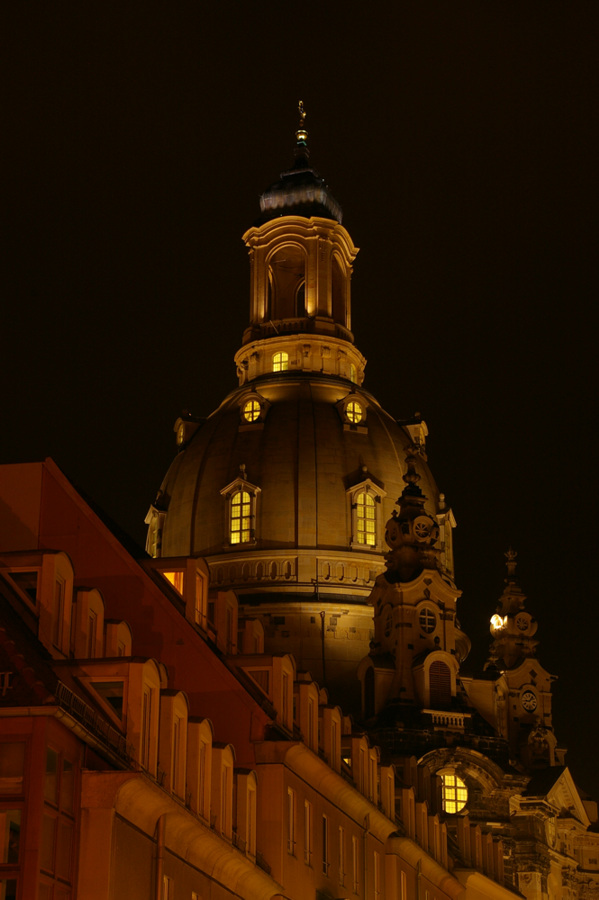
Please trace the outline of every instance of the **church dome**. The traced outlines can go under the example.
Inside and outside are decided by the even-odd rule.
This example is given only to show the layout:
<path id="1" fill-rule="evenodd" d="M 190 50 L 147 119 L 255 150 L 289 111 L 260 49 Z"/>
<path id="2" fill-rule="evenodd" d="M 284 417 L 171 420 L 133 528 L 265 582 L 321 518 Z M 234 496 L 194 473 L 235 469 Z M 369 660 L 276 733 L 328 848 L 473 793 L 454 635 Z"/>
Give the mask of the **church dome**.
<path id="1" fill-rule="evenodd" d="M 268 652 L 294 653 L 299 665 L 332 691 L 335 681 L 346 690 L 347 676 L 367 653 L 373 634 L 373 614 L 367 602 L 376 578 L 385 570 L 385 526 L 404 487 L 408 455 L 422 491 L 422 512 L 436 523 L 438 569 L 452 578 L 451 511 L 446 509 L 429 470 L 425 452 L 426 424 L 417 416 L 406 422 L 395 421 L 363 386 L 366 361 L 354 343 L 351 327 L 351 276 L 358 249 L 332 209 L 333 199 L 327 190 L 324 207 L 306 207 L 301 196 L 249 229 L 243 237 L 250 256 L 250 317 L 235 358 L 239 385 L 205 421 L 182 416 L 176 423 L 178 453 L 148 514 L 148 551 L 158 557 L 204 557 L 209 569 L 212 588 L 235 591 L 243 614 L 261 617 Z M 287 179 L 299 192 L 313 189 L 315 174 L 298 170 Z M 290 197 L 285 178 L 264 196 Z M 303 109 L 299 136 L 304 140 Z M 307 158 L 303 148 L 297 160 Z"/>
<path id="2" fill-rule="evenodd" d="M 311 561 L 293 563 L 286 579 L 311 591 L 314 579 L 340 586 L 349 583 L 367 593 L 370 588 L 373 568 L 383 568 L 384 525 L 404 487 L 405 458 L 413 443 L 410 433 L 383 410 L 371 394 L 343 379 L 286 372 L 257 379 L 234 390 L 214 413 L 199 426 L 189 441 L 184 442 L 164 481 L 158 503 L 165 513 L 161 543 L 161 555 L 221 557 L 213 573 L 217 582 L 244 584 L 244 591 L 260 590 L 273 566 L 268 551 L 291 560 L 307 552 Z M 253 498 L 249 539 L 231 542 L 228 494 L 243 488 Z M 420 483 L 431 514 L 436 511 L 437 491 L 425 461 L 419 456 Z M 357 496 L 366 495 L 373 518 L 368 520 L 370 531 L 363 536 L 356 512 Z M 246 567 L 231 577 L 229 558 L 238 557 L 241 549 Z M 324 571 L 314 564 L 314 551 L 323 551 Z M 333 575 L 341 555 L 345 555 L 342 576 Z M 258 576 L 256 569 L 261 560 L 263 565 Z M 410 429 L 422 428 L 417 422 Z"/>

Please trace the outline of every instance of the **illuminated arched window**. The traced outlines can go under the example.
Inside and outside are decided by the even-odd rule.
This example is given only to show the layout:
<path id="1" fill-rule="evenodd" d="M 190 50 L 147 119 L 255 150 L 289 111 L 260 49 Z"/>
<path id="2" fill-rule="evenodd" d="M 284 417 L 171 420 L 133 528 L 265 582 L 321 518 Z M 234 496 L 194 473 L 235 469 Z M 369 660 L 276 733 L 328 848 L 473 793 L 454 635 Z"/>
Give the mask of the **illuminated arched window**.
<path id="1" fill-rule="evenodd" d="M 369 478 L 348 489 L 347 493 L 350 504 L 351 526 L 350 547 L 359 550 L 379 549 L 382 530 L 381 515 L 382 501 L 385 496 L 385 492 Z"/>
<path id="2" fill-rule="evenodd" d="M 376 514 L 374 497 L 366 491 L 362 491 L 356 495 L 357 542 L 370 546 L 375 546 L 376 542 Z"/>
<path id="3" fill-rule="evenodd" d="M 238 490 L 231 496 L 230 527 L 230 543 L 233 544 L 245 543 L 251 541 L 251 518 L 252 504 L 250 494 L 244 490 Z"/>
<path id="4" fill-rule="evenodd" d="M 442 783 L 442 806 L 445 813 L 452 814 L 458 813 L 465 807 L 468 797 L 468 791 L 466 786 L 462 779 L 456 775 L 454 771 L 448 769 L 436 773 L 441 777 Z"/>
<path id="5" fill-rule="evenodd" d="M 288 370 L 288 362 L 289 358 L 287 352 L 278 352 L 273 355 L 273 372 L 280 372 Z"/>
<path id="6" fill-rule="evenodd" d="M 356 367 L 353 363 L 351 364 L 350 365 L 350 380 L 354 383 L 358 382 L 357 381 L 357 372 Z"/>

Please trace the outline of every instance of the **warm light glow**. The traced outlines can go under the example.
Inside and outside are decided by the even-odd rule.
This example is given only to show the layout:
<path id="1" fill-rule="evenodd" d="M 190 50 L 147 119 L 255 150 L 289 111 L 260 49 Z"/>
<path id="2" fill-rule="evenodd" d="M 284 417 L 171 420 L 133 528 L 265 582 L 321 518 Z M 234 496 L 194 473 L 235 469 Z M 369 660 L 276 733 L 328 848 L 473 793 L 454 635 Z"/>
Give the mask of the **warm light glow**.
<path id="1" fill-rule="evenodd" d="M 179 594 L 183 595 L 184 587 L 184 571 L 164 571 L 163 574 L 165 578 L 169 581 L 178 592 Z"/>
<path id="2" fill-rule="evenodd" d="M 279 372 L 288 370 L 288 354 L 285 352 L 279 352 L 274 354 L 273 359 L 273 372 Z"/>
<path id="3" fill-rule="evenodd" d="M 374 546 L 376 543 L 376 530 L 375 507 L 374 498 L 369 494 L 363 491 L 357 495 L 356 502 L 357 524 L 357 537 L 358 543 Z"/>
<path id="4" fill-rule="evenodd" d="M 254 422 L 258 420 L 261 411 L 260 404 L 257 400 L 253 399 L 246 402 L 243 408 L 243 415 L 247 422 Z"/>
<path id="5" fill-rule="evenodd" d="M 503 618 L 497 614 L 494 614 L 491 618 L 490 623 L 491 621 L 491 628 L 496 631 L 501 630 L 504 628 L 507 622 L 507 617 Z"/>
<path id="6" fill-rule="evenodd" d="M 251 524 L 251 501 L 250 494 L 245 491 L 237 491 L 233 496 L 231 500 L 231 512 L 230 541 L 232 544 L 245 543 L 250 541 L 251 535 L 250 522 Z"/>
<path id="7" fill-rule="evenodd" d="M 348 420 L 353 424 L 358 424 L 363 418 L 363 409 L 360 403 L 354 400 L 348 402 L 346 409 L 346 415 Z"/>
<path id="8" fill-rule="evenodd" d="M 465 784 L 457 775 L 450 773 L 440 773 L 442 780 L 442 801 L 443 809 L 446 813 L 453 814 L 457 813 L 465 807 L 468 796 L 468 792 Z"/>

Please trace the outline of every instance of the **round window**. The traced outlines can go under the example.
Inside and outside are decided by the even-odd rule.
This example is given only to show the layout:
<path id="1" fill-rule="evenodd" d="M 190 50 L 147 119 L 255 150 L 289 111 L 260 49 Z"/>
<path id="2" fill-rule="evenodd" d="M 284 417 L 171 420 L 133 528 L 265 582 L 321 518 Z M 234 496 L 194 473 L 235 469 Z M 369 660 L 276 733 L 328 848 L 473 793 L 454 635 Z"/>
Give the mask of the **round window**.
<path id="1" fill-rule="evenodd" d="M 246 421 L 251 423 L 256 421 L 259 419 L 261 411 L 260 403 L 256 399 L 251 399 L 246 402 L 243 407 L 243 416 Z"/>
<path id="2" fill-rule="evenodd" d="M 435 630 L 436 624 L 436 617 L 434 612 L 428 607 L 424 607 L 419 614 L 419 623 L 421 631 L 426 634 L 430 634 Z"/>
<path id="3" fill-rule="evenodd" d="M 363 418 L 364 414 L 362 405 L 357 400 L 352 400 L 348 402 L 345 410 L 348 421 L 353 424 L 358 424 Z"/>

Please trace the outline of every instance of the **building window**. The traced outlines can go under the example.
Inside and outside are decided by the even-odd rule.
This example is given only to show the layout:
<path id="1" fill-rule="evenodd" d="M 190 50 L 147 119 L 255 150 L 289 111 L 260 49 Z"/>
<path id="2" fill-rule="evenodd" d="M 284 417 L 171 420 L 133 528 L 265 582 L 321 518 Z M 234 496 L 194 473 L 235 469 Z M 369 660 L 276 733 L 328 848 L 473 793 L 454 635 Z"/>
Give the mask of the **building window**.
<path id="1" fill-rule="evenodd" d="M 64 617 L 65 589 L 65 582 L 60 578 L 56 580 L 54 590 L 54 605 L 52 615 L 52 642 L 59 650 L 63 650 L 62 643 L 63 639 Z"/>
<path id="2" fill-rule="evenodd" d="M 163 881 L 162 900 L 174 900 L 174 887 L 172 879 L 169 876 L 165 875 L 163 877 Z"/>
<path id="3" fill-rule="evenodd" d="M 328 875 L 329 866 L 330 862 L 329 857 L 329 825 L 327 816 L 323 814 L 322 819 L 322 868 L 323 874 Z"/>
<path id="4" fill-rule="evenodd" d="M 253 542 L 255 538 L 255 527 L 256 501 L 260 488 L 247 482 L 244 477 L 237 479 L 219 492 L 226 499 L 228 507 L 227 536 L 229 544 L 235 546 L 240 544 Z M 241 465 L 240 472 L 245 476 L 245 466 Z"/>
<path id="5" fill-rule="evenodd" d="M 374 900 L 380 900 L 381 896 L 381 858 L 379 853 L 375 851 L 374 854 L 373 880 L 374 884 Z"/>
<path id="6" fill-rule="evenodd" d="M 246 422 L 251 423 L 255 422 L 259 419 L 261 412 L 261 406 L 257 399 L 250 399 L 243 405 L 242 414 Z"/>
<path id="7" fill-rule="evenodd" d="M 431 706 L 443 706 L 451 703 L 451 674 L 448 665 L 440 660 L 436 660 L 430 664 L 429 673 L 430 701 Z"/>
<path id="8" fill-rule="evenodd" d="M 287 352 L 278 352 L 273 355 L 273 372 L 280 372 L 288 370 L 288 362 L 289 358 Z"/>
<path id="9" fill-rule="evenodd" d="M 344 885 L 345 881 L 346 867 L 345 834 L 345 829 L 341 826 L 339 826 L 339 878 L 340 885 Z"/>
<path id="10" fill-rule="evenodd" d="M 419 623 L 421 631 L 426 634 L 430 634 L 435 630 L 436 624 L 436 617 L 433 611 L 428 606 L 421 609 L 419 616 Z"/>
<path id="11" fill-rule="evenodd" d="M 352 836 L 352 885 L 354 893 L 358 893 L 359 889 L 359 842 L 357 836 Z"/>
<path id="12" fill-rule="evenodd" d="M 358 382 L 357 381 L 357 373 L 356 366 L 352 363 L 349 368 L 350 370 L 350 380 L 354 383 Z"/>
<path id="13" fill-rule="evenodd" d="M 375 546 L 376 542 L 376 527 L 375 504 L 373 496 L 364 490 L 357 495 L 356 500 L 357 538 L 358 543 L 370 546 Z"/>
<path id="14" fill-rule="evenodd" d="M 449 814 L 454 814 L 460 811 L 465 807 L 468 797 L 468 792 L 465 783 L 451 770 L 438 772 L 442 780 L 442 806 L 444 811 Z"/>
<path id="15" fill-rule="evenodd" d="M 304 804 L 304 861 L 306 865 L 311 865 L 313 849 L 313 808 L 311 802 L 305 799 Z"/>
<path id="16" fill-rule="evenodd" d="M 150 769 L 151 756 L 152 734 L 153 696 L 154 691 L 149 686 L 145 685 L 143 689 L 142 708 L 141 741 L 140 764 L 145 769 Z"/>
<path id="17" fill-rule="evenodd" d="M 369 478 L 347 490 L 350 507 L 352 532 L 350 542 L 350 546 L 355 549 L 374 549 L 380 546 L 382 500 L 386 494 Z"/>
<path id="18" fill-rule="evenodd" d="M 296 832 L 296 794 L 294 790 L 288 787 L 287 798 L 287 845 L 288 853 L 295 856 Z"/>
<path id="19" fill-rule="evenodd" d="M 357 400 L 350 400 L 347 404 L 345 410 L 346 416 L 350 424 L 356 425 L 362 421 L 364 417 L 364 410 L 362 405 Z"/>
<path id="20" fill-rule="evenodd" d="M 248 543 L 251 538 L 251 498 L 248 492 L 240 490 L 234 493 L 231 499 L 231 515 L 230 538 L 231 544 Z"/>

